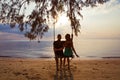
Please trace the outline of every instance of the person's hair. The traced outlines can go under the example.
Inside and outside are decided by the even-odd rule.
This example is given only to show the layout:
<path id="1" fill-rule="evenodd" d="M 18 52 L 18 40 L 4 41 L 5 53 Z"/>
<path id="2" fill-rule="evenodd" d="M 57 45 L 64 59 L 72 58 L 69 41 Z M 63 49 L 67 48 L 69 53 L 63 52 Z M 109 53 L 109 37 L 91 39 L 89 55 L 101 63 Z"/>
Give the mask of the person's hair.
<path id="1" fill-rule="evenodd" d="M 70 40 L 70 34 L 66 34 L 65 37 L 66 40 Z"/>
<path id="2" fill-rule="evenodd" d="M 57 38 L 61 37 L 61 34 L 59 34 L 58 33 Z"/>

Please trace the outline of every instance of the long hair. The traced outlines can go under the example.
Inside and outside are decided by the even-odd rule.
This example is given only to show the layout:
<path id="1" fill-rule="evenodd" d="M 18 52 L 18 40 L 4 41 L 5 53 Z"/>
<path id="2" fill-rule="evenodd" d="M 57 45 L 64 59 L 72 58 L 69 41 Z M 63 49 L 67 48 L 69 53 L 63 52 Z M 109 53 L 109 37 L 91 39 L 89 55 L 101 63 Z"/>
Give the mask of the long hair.
<path id="1" fill-rule="evenodd" d="M 71 40 L 70 35 L 71 34 L 66 34 L 65 37 L 66 40 Z"/>

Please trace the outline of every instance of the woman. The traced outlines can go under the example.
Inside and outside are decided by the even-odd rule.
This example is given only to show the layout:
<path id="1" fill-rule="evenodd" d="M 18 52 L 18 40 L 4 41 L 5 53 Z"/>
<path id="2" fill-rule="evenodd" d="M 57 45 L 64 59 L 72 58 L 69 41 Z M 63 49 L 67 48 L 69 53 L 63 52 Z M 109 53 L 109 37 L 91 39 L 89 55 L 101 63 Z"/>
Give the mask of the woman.
<path id="1" fill-rule="evenodd" d="M 65 58 L 64 58 L 64 66 L 65 66 L 65 62 L 67 58 L 67 62 L 68 62 L 68 69 L 70 69 L 70 60 L 69 59 L 70 57 L 73 57 L 73 52 L 75 53 L 75 54 L 78 58 L 79 56 L 77 54 L 75 50 L 73 45 L 72 39 L 70 38 L 70 34 L 67 34 L 65 36 L 66 41 L 65 41 L 64 46 L 65 47 L 64 56 Z M 72 52 L 73 51 L 73 52 Z"/>

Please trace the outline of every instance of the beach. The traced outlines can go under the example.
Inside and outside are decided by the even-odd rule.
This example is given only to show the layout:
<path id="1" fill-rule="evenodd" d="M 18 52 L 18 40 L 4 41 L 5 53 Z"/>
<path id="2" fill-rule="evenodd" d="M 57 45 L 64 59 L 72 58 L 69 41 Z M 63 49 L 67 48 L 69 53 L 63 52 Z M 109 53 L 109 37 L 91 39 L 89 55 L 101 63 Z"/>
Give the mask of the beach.
<path id="1" fill-rule="evenodd" d="M 11 58 L 1 57 L 0 60 L 0 80 L 120 80 L 120 59 L 92 59 L 94 60 L 86 59 L 75 59 L 71 60 L 71 69 L 69 70 L 66 68 L 61 69 L 63 70 L 56 71 L 55 61 L 54 58 L 52 59 L 33 58 Z"/>

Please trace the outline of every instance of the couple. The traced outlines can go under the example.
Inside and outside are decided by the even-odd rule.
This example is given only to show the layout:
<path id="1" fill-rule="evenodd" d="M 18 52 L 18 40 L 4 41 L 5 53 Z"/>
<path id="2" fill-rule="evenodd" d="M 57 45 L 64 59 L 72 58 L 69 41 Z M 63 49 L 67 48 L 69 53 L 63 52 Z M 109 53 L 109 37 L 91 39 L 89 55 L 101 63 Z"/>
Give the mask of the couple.
<path id="1" fill-rule="evenodd" d="M 59 34 L 57 35 L 57 41 L 54 41 L 53 46 L 54 46 L 54 53 L 55 53 L 56 67 L 57 70 L 60 70 L 58 69 L 58 65 L 59 65 L 59 59 L 60 59 L 60 69 L 62 68 L 62 58 L 64 58 L 64 63 L 63 63 L 63 66 L 65 66 L 65 62 L 67 58 L 67 63 L 68 63 L 68 69 L 70 69 L 70 60 L 69 59 L 70 57 L 73 57 L 73 52 L 74 52 L 77 57 L 79 57 L 76 52 L 73 45 L 72 38 L 70 37 L 70 34 L 67 34 L 65 36 L 66 41 L 61 41 L 61 35 Z M 64 52 L 63 52 L 63 49 L 64 49 Z M 73 52 L 72 51 L 73 51 Z"/>

